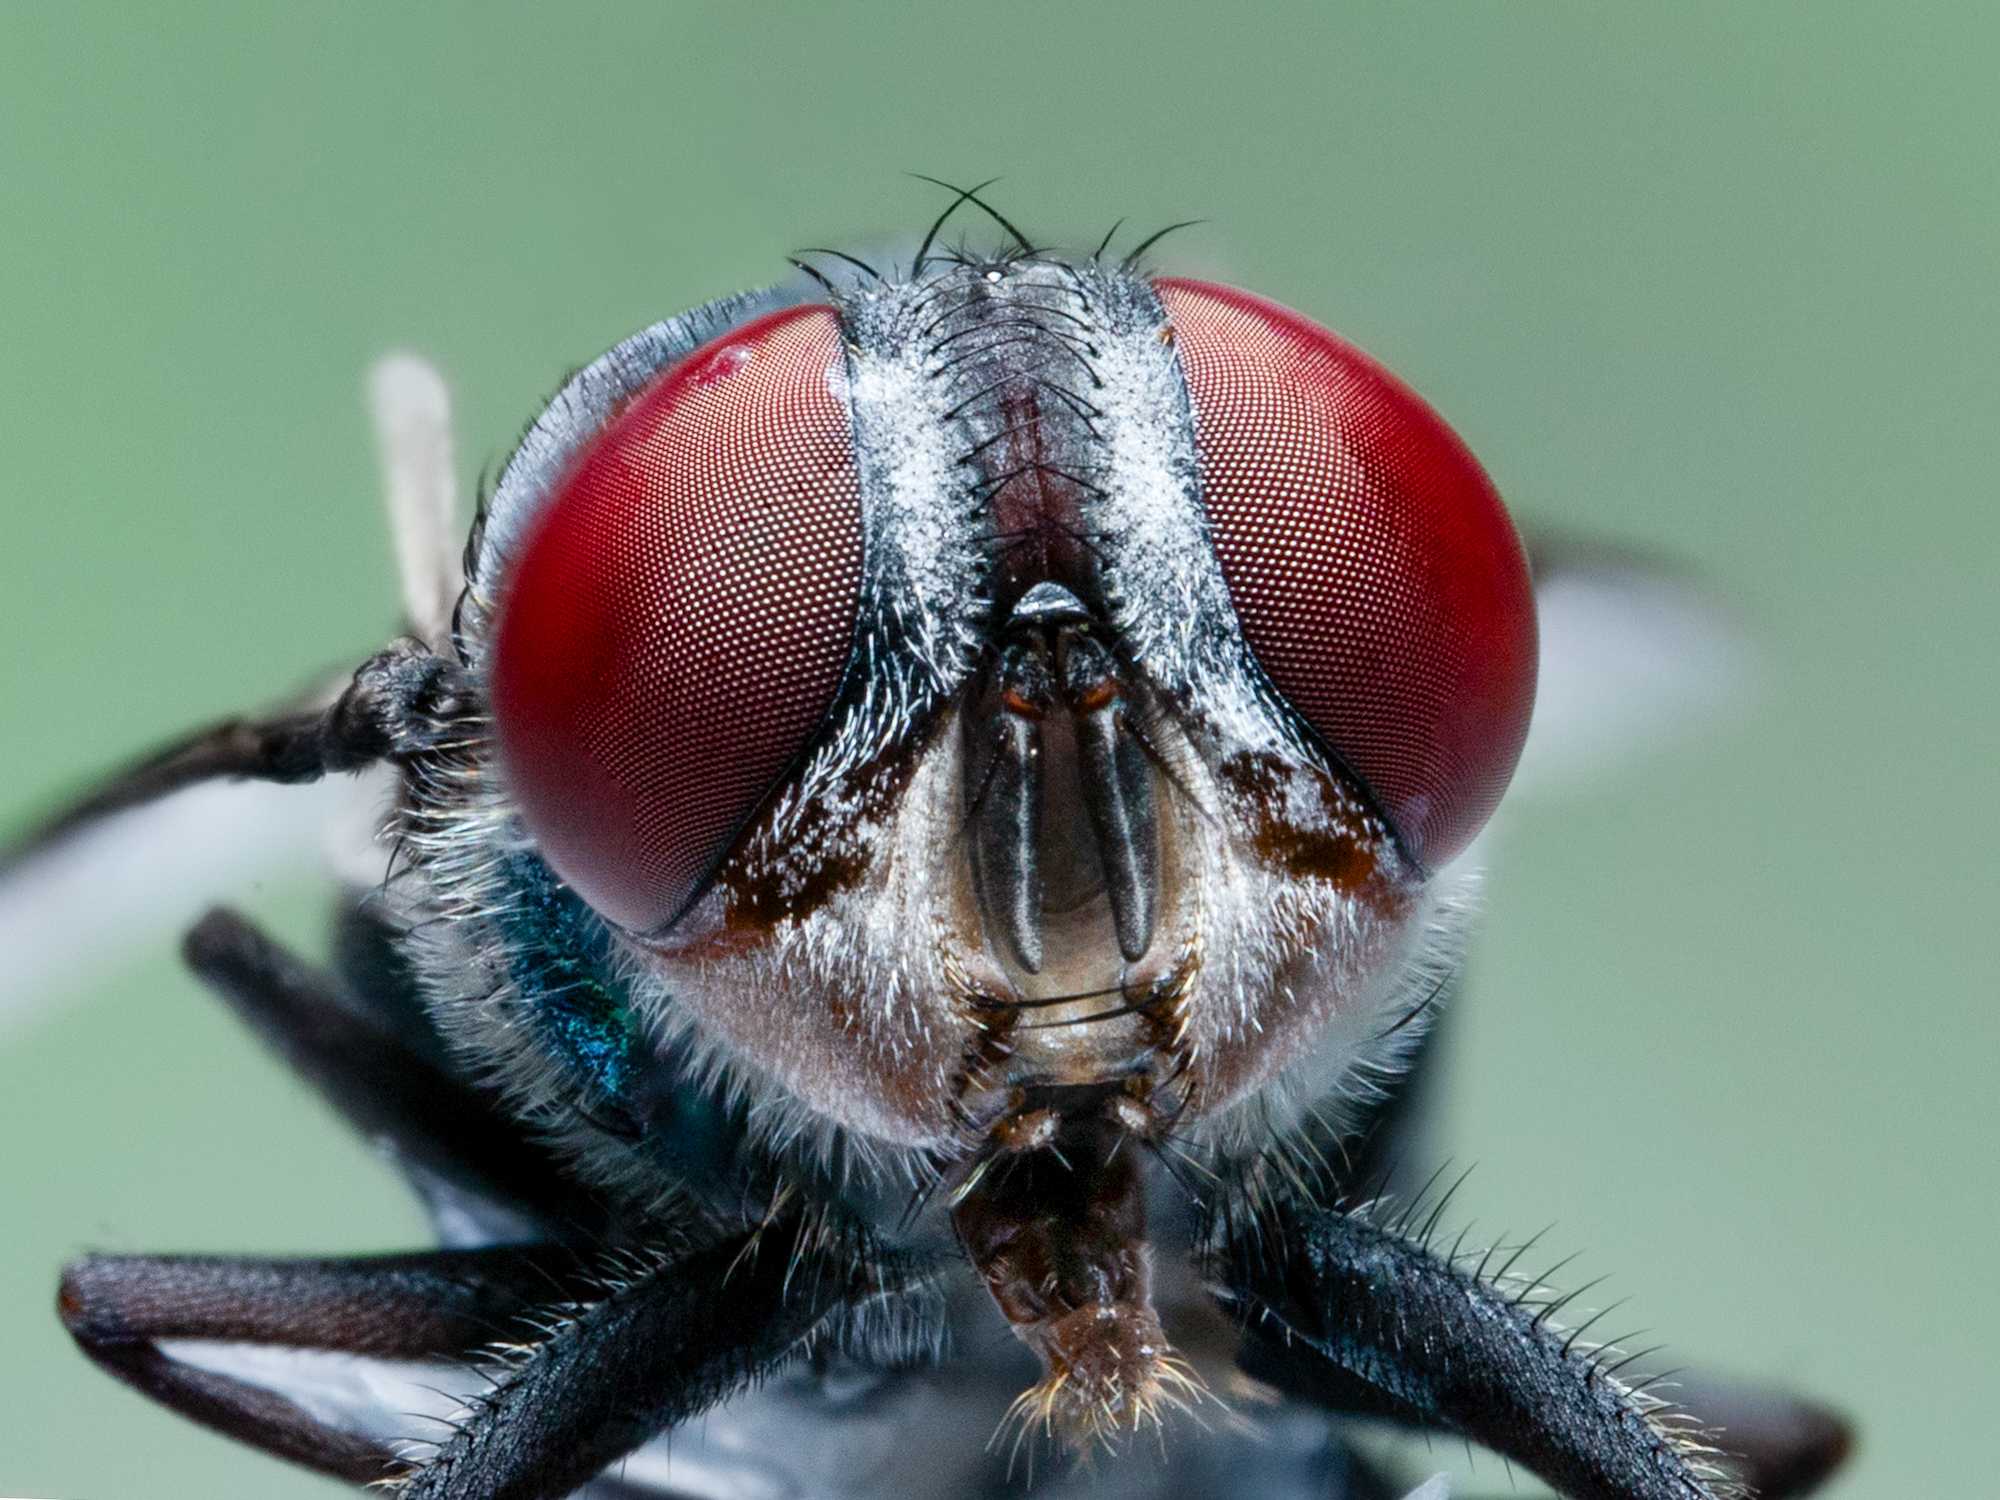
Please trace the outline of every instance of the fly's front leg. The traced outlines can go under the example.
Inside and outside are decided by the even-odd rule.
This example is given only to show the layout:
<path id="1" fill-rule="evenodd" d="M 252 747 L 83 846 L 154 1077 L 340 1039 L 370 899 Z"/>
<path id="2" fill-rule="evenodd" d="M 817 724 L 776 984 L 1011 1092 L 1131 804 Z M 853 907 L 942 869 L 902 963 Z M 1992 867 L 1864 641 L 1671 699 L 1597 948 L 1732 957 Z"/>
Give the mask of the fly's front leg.
<path id="1" fill-rule="evenodd" d="M 112 1375 L 184 1416 L 283 1459 L 356 1483 L 378 1481 L 395 1468 L 397 1457 L 379 1439 L 326 1422 L 276 1390 L 177 1360 L 160 1346 L 170 1340 L 197 1340 L 397 1358 L 427 1358 L 461 1353 L 506 1335 L 523 1312 L 575 1279 L 575 1257 L 549 1246 L 333 1259 L 290 1260 L 200 1256 L 87 1255 L 65 1269 L 56 1305 L 64 1324 L 85 1354 Z"/>
<path id="2" fill-rule="evenodd" d="M 910 1267 L 860 1254 L 855 1246 L 830 1243 L 796 1219 L 737 1234 L 677 1258 L 645 1252 L 614 1262 L 590 1299 L 551 1309 L 539 1318 L 538 1337 L 520 1346 L 492 1389 L 459 1415 L 455 1435 L 396 1479 L 403 1500 L 558 1500 L 666 1428 L 686 1420 L 765 1375 L 817 1337 L 836 1336 L 868 1308 L 893 1320 L 911 1288 Z M 901 1330 L 896 1340 L 909 1353 L 927 1334 Z"/>
<path id="3" fill-rule="evenodd" d="M 1550 1324 L 1558 1304 L 1512 1296 L 1462 1262 L 1441 1258 L 1356 1214 L 1322 1211 L 1307 1213 L 1262 1238 L 1247 1234 L 1223 1248 L 1214 1261 L 1218 1293 L 1241 1317 L 1245 1341 L 1238 1360 L 1250 1374 L 1292 1395 L 1343 1411 L 1381 1416 L 1462 1434 L 1525 1466 L 1572 1500 L 1717 1500 L 1742 1493 L 1706 1430 L 1622 1383 L 1615 1363 Z"/>
<path id="4" fill-rule="evenodd" d="M 402 762 L 449 744 L 474 701 L 463 667 L 415 642 L 402 642 L 379 652 L 361 665 L 334 701 L 257 719 L 229 719 L 192 732 L 126 769 L 0 853 L 0 874 L 106 818 L 204 782 L 226 779 L 295 783 L 314 781 L 331 772 L 355 771 L 382 760 Z"/>
<path id="5" fill-rule="evenodd" d="M 110 1373 L 181 1414 L 269 1453 L 351 1482 L 391 1484 L 418 1500 L 557 1500 L 657 1433 L 725 1398 L 824 1336 L 840 1338 L 865 1356 L 893 1361 L 933 1351 L 935 1336 L 914 1263 L 870 1254 L 852 1240 L 790 1218 L 682 1252 L 613 1247 L 584 1258 L 560 1246 L 534 1246 L 329 1260 L 280 1260 L 192 1256 L 89 1256 L 65 1270 L 57 1310 L 84 1353 Z M 371 1411 L 373 1432 L 342 1425 L 314 1404 L 267 1385 L 178 1358 L 166 1345 L 184 1340 L 395 1359 L 482 1358 L 491 1384 L 446 1423 L 453 1435 L 414 1459 L 392 1413 Z"/>

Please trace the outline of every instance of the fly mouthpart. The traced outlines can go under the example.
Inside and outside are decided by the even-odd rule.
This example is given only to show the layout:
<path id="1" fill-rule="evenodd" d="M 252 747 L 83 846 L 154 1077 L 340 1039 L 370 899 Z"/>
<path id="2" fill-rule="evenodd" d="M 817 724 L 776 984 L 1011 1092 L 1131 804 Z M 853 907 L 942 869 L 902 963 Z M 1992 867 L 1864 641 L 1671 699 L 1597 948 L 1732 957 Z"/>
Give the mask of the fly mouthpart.
<path id="1" fill-rule="evenodd" d="M 1068 589 L 1044 581 L 1023 594 L 1003 629 L 997 665 L 966 718 L 969 773 L 966 786 L 974 883 L 984 920 L 1014 965 L 1038 975 L 1045 964 L 1050 917 L 1108 906 L 1111 935 L 1126 963 L 1137 962 L 1151 947 L 1158 920 L 1161 876 L 1154 769 L 1131 722 L 1131 696 L 1087 609 Z"/>
<path id="2" fill-rule="evenodd" d="M 1013 1403 L 1009 1420 L 1055 1433 L 1074 1453 L 1108 1445 L 1204 1398 L 1206 1392 L 1171 1346 L 1154 1303 L 1141 1144 L 1156 1141 L 1162 1126 L 1143 1089 L 1108 1081 L 1091 1085 L 1018 1088 L 954 1191 L 951 1223 L 1014 1334 L 1040 1359 L 1045 1377 Z"/>

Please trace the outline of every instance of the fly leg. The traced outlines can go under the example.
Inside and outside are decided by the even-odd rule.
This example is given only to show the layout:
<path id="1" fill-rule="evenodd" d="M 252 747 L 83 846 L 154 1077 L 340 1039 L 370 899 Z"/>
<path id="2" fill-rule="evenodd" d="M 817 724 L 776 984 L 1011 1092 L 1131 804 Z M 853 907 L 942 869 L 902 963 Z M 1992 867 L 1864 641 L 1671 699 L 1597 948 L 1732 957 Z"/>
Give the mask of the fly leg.
<path id="1" fill-rule="evenodd" d="M 285 1260 L 192 1256 L 87 1256 L 66 1268 L 58 1311 L 82 1350 L 108 1372 L 187 1417 L 276 1456 L 354 1483 L 390 1483 L 423 1500 L 557 1500 L 657 1433 L 729 1396 L 821 1337 L 840 1337 L 874 1357 L 896 1359 L 931 1352 L 932 1329 L 912 1262 L 868 1256 L 848 1239 L 792 1220 L 724 1237 L 690 1253 L 615 1248 L 587 1259 L 559 1246 L 510 1247 L 329 1260 Z M 471 1396 L 427 1457 L 411 1459 L 395 1412 L 369 1410 L 349 1425 L 327 1418 L 325 1405 L 177 1357 L 168 1345 L 177 1340 L 401 1359 L 465 1359 L 491 1345 L 491 1389 Z"/>
<path id="2" fill-rule="evenodd" d="M 1719 1435 L 1714 1441 L 1727 1452 L 1719 1461 L 1759 1500 L 1789 1500 L 1811 1493 L 1840 1467 L 1853 1447 L 1853 1431 L 1845 1420 L 1823 1406 L 1785 1392 L 1703 1374 L 1683 1373 L 1675 1377 L 1674 1401 Z"/>
<path id="3" fill-rule="evenodd" d="M 68 1331 L 92 1362 L 145 1395 L 227 1436 L 320 1472 L 361 1484 L 382 1479 L 396 1468 L 396 1456 L 384 1439 L 328 1422 L 277 1391 L 175 1358 L 160 1346 L 168 1340 L 198 1340 L 409 1359 L 454 1355 L 506 1335 L 525 1308 L 548 1299 L 575 1265 L 574 1255 L 549 1247 L 509 1248 L 336 1259 L 295 1260 L 197 1256 L 87 1255 L 65 1268 L 57 1308 Z"/>
<path id="4" fill-rule="evenodd" d="M 1528 1468 L 1572 1500 L 1716 1500 L 1742 1492 L 1698 1419 L 1722 1412 L 1673 1413 L 1618 1379 L 1618 1366 L 1549 1324 L 1554 1304 L 1521 1300 L 1454 1260 L 1442 1258 L 1354 1213 L 1318 1210 L 1262 1234 L 1251 1232 L 1230 1239 L 1211 1264 L 1220 1297 L 1241 1319 L 1244 1341 L 1238 1359 L 1248 1373 L 1295 1397 L 1345 1412 L 1384 1417 L 1463 1435 Z M 1825 1448 L 1824 1427 L 1805 1437 L 1806 1449 Z M 1836 1463 L 1845 1438 L 1830 1451 Z"/>
<path id="5" fill-rule="evenodd" d="M 0 853 L 0 875 L 99 821 L 203 782 L 226 779 L 297 783 L 314 781 L 330 772 L 357 771 L 380 760 L 403 761 L 440 749 L 460 732 L 456 726 L 472 705 L 463 668 L 412 641 L 387 648 L 363 663 L 331 704 L 301 708 L 262 719 L 230 719 L 196 730 L 119 773 Z"/>
<path id="6" fill-rule="evenodd" d="M 486 1204 L 499 1206 L 536 1231 L 527 1238 L 589 1238 L 603 1232 L 603 1212 L 567 1181 L 551 1153 L 506 1117 L 489 1097 L 445 1070 L 376 1017 L 338 982 L 287 952 L 242 917 L 218 909 L 199 922 L 185 940 L 184 953 L 192 970 L 230 1005 L 231 1009 L 365 1137 L 390 1142 L 407 1168 L 415 1169 L 421 1186 L 447 1181 Z"/>
<path id="7" fill-rule="evenodd" d="M 452 1251 L 358 1262 L 90 1257 L 68 1269 L 58 1307 L 84 1352 L 114 1375 L 187 1416 L 280 1456 L 358 1483 L 402 1475 L 413 1494 L 457 1500 L 564 1495 L 655 1432 L 723 1398 L 863 1303 L 894 1325 L 881 1301 L 907 1285 L 900 1262 L 870 1260 L 830 1233 L 809 1239 L 794 1221 L 789 1230 L 743 1231 L 680 1258 L 647 1249 L 581 1259 L 574 1249 Z M 404 1156 L 543 1221 L 593 1239 L 599 1234 L 547 1158 L 478 1093 L 421 1056 L 321 973 L 300 963 L 238 917 L 218 912 L 191 933 L 187 953 L 196 972 L 360 1130 L 392 1141 Z M 514 1351 L 491 1393 L 475 1397 L 435 1456 L 412 1468 L 379 1435 L 345 1428 L 270 1388 L 173 1358 L 160 1343 L 193 1338 L 409 1359 L 461 1354 L 498 1339 Z"/>
<path id="8" fill-rule="evenodd" d="M 911 1304 L 912 1278 L 905 1263 L 871 1257 L 843 1236 L 826 1237 L 795 1220 L 728 1237 L 681 1257 L 627 1256 L 600 1285 L 598 1300 L 552 1309 L 540 1317 L 541 1334 L 511 1358 L 494 1388 L 461 1413 L 455 1434 L 397 1478 L 405 1500 L 556 1500 L 665 1429 L 721 1401 L 822 1337 L 862 1341 L 874 1357 L 894 1359 L 928 1351 L 932 1330 Z"/>

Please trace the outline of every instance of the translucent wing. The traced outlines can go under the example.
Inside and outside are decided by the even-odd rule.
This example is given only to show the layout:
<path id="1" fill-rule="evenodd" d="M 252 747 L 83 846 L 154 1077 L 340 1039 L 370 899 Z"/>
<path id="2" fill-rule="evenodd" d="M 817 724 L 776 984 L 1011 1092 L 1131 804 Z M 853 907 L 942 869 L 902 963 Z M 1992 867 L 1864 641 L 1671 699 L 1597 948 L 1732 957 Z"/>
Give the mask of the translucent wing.
<path id="1" fill-rule="evenodd" d="M 0 850 L 0 987 L 0 1034 L 110 968 L 126 954 L 156 948 L 207 908 L 287 873 L 327 867 L 358 883 L 380 879 L 384 857 L 373 848 L 373 835 L 387 793 L 382 773 L 336 777 L 305 787 L 228 779 L 245 751 L 244 735 L 319 712 L 343 685 L 332 682 L 286 705 L 269 719 L 203 728 L 122 771 Z M 413 355 L 391 355 L 370 371 L 368 390 L 409 632 L 429 642 L 442 642 L 462 580 L 448 395 L 436 370 Z"/>
<path id="2" fill-rule="evenodd" d="M 1510 794 L 1515 798 L 1545 794 L 1639 757 L 1669 748 L 1741 711 L 1750 698 L 1758 669 L 1748 632 L 1725 605 L 1672 563 L 1571 539 L 1530 534 L 1541 640 L 1540 674 L 1532 725 Z"/>
<path id="3" fill-rule="evenodd" d="M 269 879 L 322 864 L 337 848 L 347 848 L 349 864 L 373 825 L 381 791 L 380 780 L 341 777 L 307 787 L 208 781 L 92 816 L 69 821 L 46 836 L 33 835 L 0 866 L 0 947 L 10 958 L 0 973 L 0 1035 L 113 966 L 123 955 L 156 946 L 189 925 L 207 907 Z"/>

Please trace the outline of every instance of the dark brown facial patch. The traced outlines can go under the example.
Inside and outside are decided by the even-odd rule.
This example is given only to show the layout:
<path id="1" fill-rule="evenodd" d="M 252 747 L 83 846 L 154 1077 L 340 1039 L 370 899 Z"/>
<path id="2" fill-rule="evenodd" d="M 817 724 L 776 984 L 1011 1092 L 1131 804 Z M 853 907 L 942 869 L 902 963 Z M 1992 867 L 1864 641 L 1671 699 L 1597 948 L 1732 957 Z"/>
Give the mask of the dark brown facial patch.
<path id="1" fill-rule="evenodd" d="M 781 803 L 763 813 L 719 872 L 718 883 L 725 897 L 723 926 L 734 939 L 751 940 L 768 935 L 782 920 L 803 920 L 836 894 L 858 885 L 878 851 L 861 835 L 861 825 L 883 818 L 898 801 L 923 747 L 920 741 L 861 765 L 844 775 L 839 795 L 809 799 L 789 808 Z M 773 826 L 778 809 L 788 812 L 782 829 Z"/>
<path id="2" fill-rule="evenodd" d="M 1322 771 L 1300 767 L 1267 752 L 1246 752 L 1229 757 L 1218 768 L 1218 776 L 1235 792 L 1251 846 L 1265 863 L 1295 877 L 1323 880 L 1343 891 L 1357 891 L 1375 875 L 1382 832 L 1355 797 Z M 1287 782 L 1303 775 L 1316 783 L 1320 802 L 1334 816 L 1307 823 L 1286 817 Z"/>

